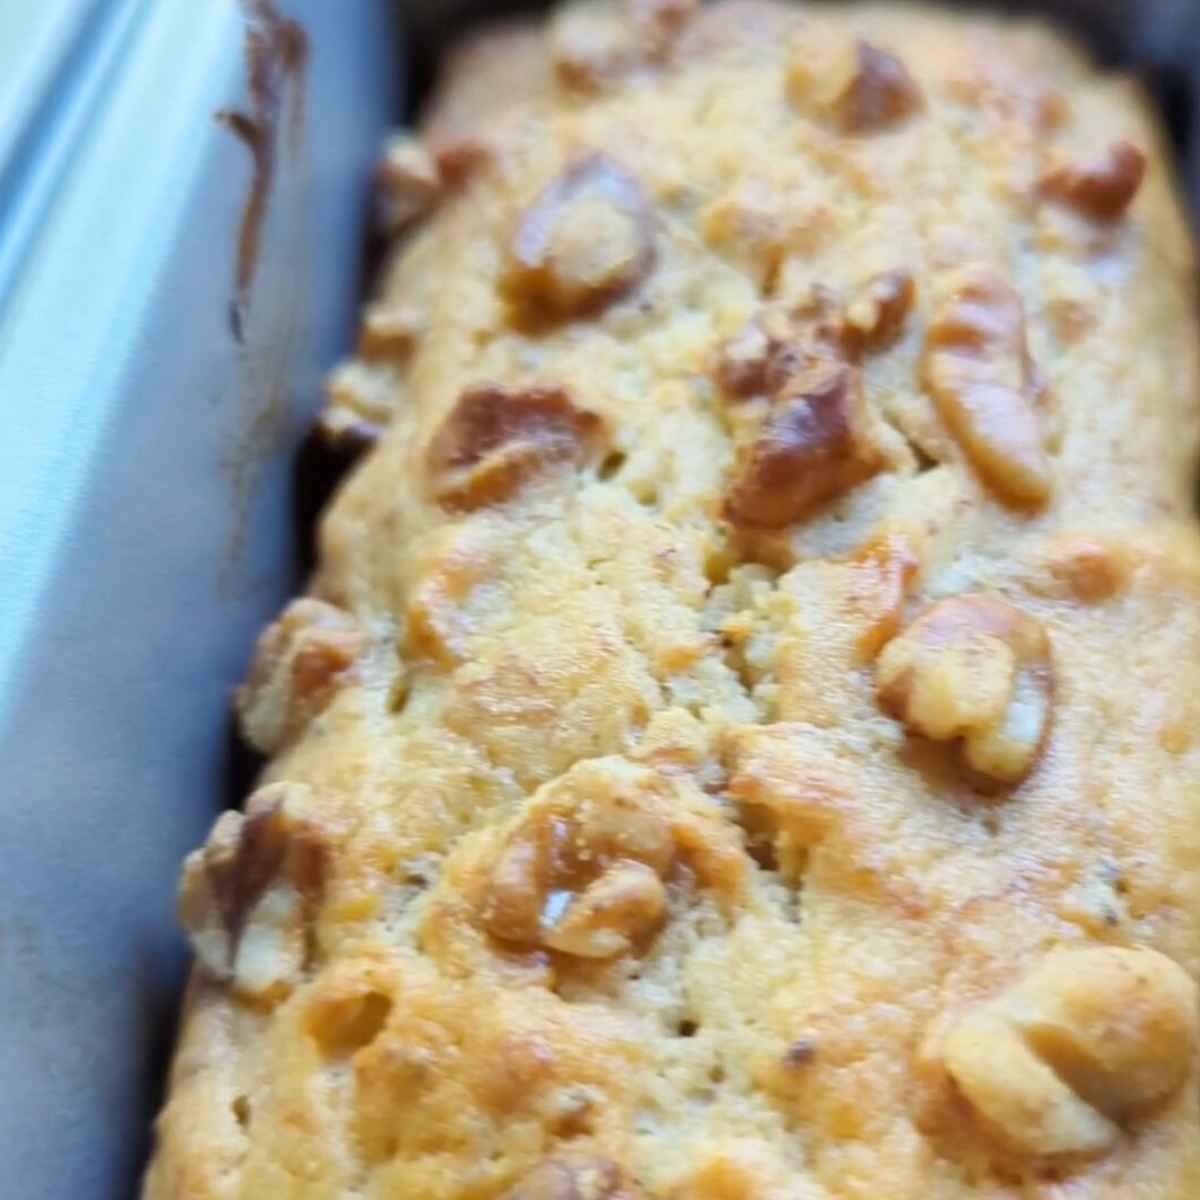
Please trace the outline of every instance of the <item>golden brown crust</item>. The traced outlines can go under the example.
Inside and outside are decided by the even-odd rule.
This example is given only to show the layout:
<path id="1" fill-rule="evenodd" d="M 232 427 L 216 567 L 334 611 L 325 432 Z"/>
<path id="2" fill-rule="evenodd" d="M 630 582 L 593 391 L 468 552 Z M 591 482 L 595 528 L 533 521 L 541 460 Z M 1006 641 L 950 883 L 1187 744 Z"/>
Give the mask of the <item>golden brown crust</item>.
<path id="1" fill-rule="evenodd" d="M 1127 81 L 1101 76 L 1044 30 L 914 9 L 631 0 L 577 5 L 548 24 L 486 37 L 452 62 L 422 131 L 390 148 L 390 215 L 408 221 L 365 322 L 359 355 L 331 380 L 330 430 L 377 437 L 322 521 L 320 563 L 309 590 L 267 633 L 240 705 L 247 734 L 274 755 L 248 817 L 226 815 L 185 870 L 182 912 L 199 953 L 146 1200 L 1034 1200 L 1189 1200 L 1200 1193 L 1196 980 L 1200 972 L 1200 549 L 1192 513 L 1198 385 L 1191 249 L 1155 126 Z"/>

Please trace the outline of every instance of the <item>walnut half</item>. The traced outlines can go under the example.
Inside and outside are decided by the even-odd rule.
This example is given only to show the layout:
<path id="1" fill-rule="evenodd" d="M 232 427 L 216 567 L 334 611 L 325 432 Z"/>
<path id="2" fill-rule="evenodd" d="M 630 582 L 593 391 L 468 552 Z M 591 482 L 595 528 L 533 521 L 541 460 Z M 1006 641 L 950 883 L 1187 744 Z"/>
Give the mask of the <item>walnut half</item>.
<path id="1" fill-rule="evenodd" d="M 307 597 L 292 601 L 259 638 L 247 683 L 237 693 L 236 706 L 243 734 L 249 743 L 263 754 L 274 754 L 294 738 L 328 704 L 337 690 L 346 683 L 368 639 L 352 615 L 326 602 Z"/>
<path id="2" fill-rule="evenodd" d="M 1053 675 L 1048 639 L 1040 623 L 1002 599 L 982 594 L 964 594 L 940 600 L 885 646 L 877 661 L 876 682 L 879 701 L 916 732 L 935 740 L 962 738 L 966 761 L 977 772 L 1007 783 L 1019 782 L 1032 768 L 1044 742 L 1050 719 Z"/>
<path id="3" fill-rule="evenodd" d="M 481 880 L 478 905 L 482 925 L 499 941 L 528 946 L 539 945 L 579 959 L 608 959 L 627 952 L 652 935 L 667 915 L 667 881 L 685 857 L 692 872 L 704 883 L 728 894 L 739 891 L 744 863 L 733 834 L 710 815 L 685 782 L 616 758 L 584 761 L 540 791 L 519 823 L 509 832 Z"/>
<path id="4" fill-rule="evenodd" d="M 425 214 L 435 205 L 442 188 L 437 165 L 427 149 L 411 134 L 400 132 L 391 135 L 386 143 L 383 157 L 378 168 L 378 181 L 382 222 L 387 233 L 396 234 Z"/>
<path id="5" fill-rule="evenodd" d="M 870 132 L 891 126 L 922 106 L 922 93 L 902 62 L 894 55 L 864 40 L 851 41 L 832 31 L 810 25 L 794 39 L 788 61 L 787 88 L 794 104 L 848 134 Z"/>
<path id="6" fill-rule="evenodd" d="M 1041 505 L 1051 493 L 1052 477 L 1036 407 L 1040 391 L 1026 343 L 1023 306 L 1015 290 L 995 269 L 979 262 L 958 269 L 947 281 L 944 296 L 928 330 L 923 367 L 925 382 L 945 421 L 981 478 L 1004 500 L 1019 505 Z"/>
<path id="7" fill-rule="evenodd" d="M 854 350 L 876 350 L 885 347 L 899 336 L 914 302 L 915 288 L 911 274 L 907 270 L 897 269 L 878 273 L 867 279 L 846 307 L 843 322 L 843 339 Z"/>
<path id="8" fill-rule="evenodd" d="M 556 464 L 579 462 L 598 447 L 604 427 L 598 415 L 574 406 L 566 390 L 560 387 L 530 387 L 519 390 L 484 384 L 465 390 L 428 445 L 426 461 L 433 494 L 442 507 L 467 511 L 508 500 L 528 478 Z"/>
<path id="9" fill-rule="evenodd" d="M 642 187 L 627 169 L 608 155 L 596 152 L 575 163 L 547 186 L 524 215 L 511 242 L 504 280 L 505 291 L 517 306 L 536 315 L 563 318 L 593 314 L 624 295 L 650 271 L 654 260 L 654 223 L 651 208 Z"/>
<path id="10" fill-rule="evenodd" d="M 883 466 L 883 458 L 873 434 L 858 370 L 840 361 L 818 359 L 788 382 L 774 403 L 757 437 L 740 452 L 724 512 L 738 526 L 780 529 L 802 518 L 818 506 L 869 478 Z"/>
<path id="11" fill-rule="evenodd" d="M 1080 164 L 1062 163 L 1050 169 L 1040 181 L 1043 194 L 1072 207 L 1084 215 L 1097 220 L 1112 220 L 1121 215 L 1133 200 L 1144 178 L 1146 166 L 1145 156 L 1137 147 L 1126 141 L 1119 141 L 1110 146 L 1102 158 Z"/>
<path id="12" fill-rule="evenodd" d="M 261 788 L 249 799 L 244 813 L 228 812 L 217 819 L 205 846 L 185 859 L 180 888 L 179 913 L 198 960 L 216 978 L 231 984 L 236 991 L 253 999 L 276 996 L 296 982 L 308 958 L 312 912 L 322 896 L 331 846 L 327 830 L 309 812 L 310 788 L 294 783 L 276 783 Z"/>
<path id="13" fill-rule="evenodd" d="M 958 1020 L 931 1051 L 984 1130 L 1012 1150 L 1034 1156 L 1084 1155 L 1106 1150 L 1116 1141 L 1122 1124 L 1147 1114 L 1174 1095 L 1196 1073 L 1197 985 L 1180 966 L 1156 950 L 1109 947 L 1057 950 L 1012 988 Z"/>

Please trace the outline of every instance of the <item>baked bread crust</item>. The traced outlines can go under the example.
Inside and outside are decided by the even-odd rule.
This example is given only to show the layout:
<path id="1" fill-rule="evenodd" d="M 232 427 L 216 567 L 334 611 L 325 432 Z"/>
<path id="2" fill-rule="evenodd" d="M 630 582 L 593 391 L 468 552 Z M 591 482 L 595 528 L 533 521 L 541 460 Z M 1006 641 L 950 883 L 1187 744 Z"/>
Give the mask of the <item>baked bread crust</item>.
<path id="1" fill-rule="evenodd" d="M 316 577 L 265 636 L 239 706 L 247 736 L 272 758 L 245 815 L 227 814 L 184 870 L 182 910 L 198 954 L 145 1200 L 376 1198 L 427 1200 L 959 1200 L 964 1197 L 1179 1200 L 1200 1195 L 1196 996 L 1200 959 L 1200 553 L 1192 509 L 1198 388 L 1192 250 L 1155 121 L 1129 81 L 1099 74 L 1047 30 L 907 8 L 800 9 L 736 0 L 702 10 L 684 0 L 563 9 L 548 26 L 485 37 L 450 72 L 420 137 L 396 140 L 381 171 L 398 242 L 354 360 L 332 378 L 328 429 L 375 443 L 324 516 Z"/>

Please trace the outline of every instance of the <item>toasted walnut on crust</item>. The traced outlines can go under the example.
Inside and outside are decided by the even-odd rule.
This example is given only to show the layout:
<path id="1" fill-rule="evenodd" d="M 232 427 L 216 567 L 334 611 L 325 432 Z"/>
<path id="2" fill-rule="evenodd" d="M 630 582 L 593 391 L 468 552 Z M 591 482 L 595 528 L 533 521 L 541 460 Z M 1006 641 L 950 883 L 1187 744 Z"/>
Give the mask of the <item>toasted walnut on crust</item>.
<path id="1" fill-rule="evenodd" d="M 575 407 L 566 389 L 559 387 L 532 387 L 514 390 L 486 383 L 463 391 L 454 408 L 433 436 L 426 453 L 426 466 L 433 496 L 444 508 L 470 510 L 508 500 L 530 477 L 555 465 L 581 462 L 599 450 L 604 427 L 598 415 Z"/>
<path id="2" fill-rule="evenodd" d="M 463 661 L 467 653 L 472 627 L 468 613 L 468 602 L 473 589 L 486 577 L 494 563 L 494 554 L 487 530 L 471 522 L 464 522 L 443 529 L 428 541 L 416 564 L 405 611 L 407 630 L 405 653 L 428 656 L 447 667 L 452 667 Z"/>
<path id="3" fill-rule="evenodd" d="M 501 1200 L 643 1200 L 643 1192 L 631 1182 L 618 1165 L 609 1159 L 594 1157 L 573 1157 L 546 1160 L 524 1176 L 516 1185 L 504 1194 Z"/>
<path id="4" fill-rule="evenodd" d="M 409 358 L 427 324 L 427 316 L 419 308 L 407 303 L 389 304 L 375 303 L 368 306 L 365 311 L 358 344 L 358 354 L 365 362 L 404 362 Z"/>
<path id="5" fill-rule="evenodd" d="M 942 1070 L 969 1106 L 981 1129 L 1009 1149 L 1026 1156 L 1089 1155 L 1112 1147 L 1124 1123 L 1149 1115 L 1196 1076 L 1198 988 L 1185 971 L 1165 955 L 1150 949 L 1097 947 L 1055 951 L 1014 987 L 957 1020 L 927 1043 L 923 1056 Z"/>
<path id="6" fill-rule="evenodd" d="M 390 422 L 397 406 L 401 390 L 401 380 L 393 362 L 372 354 L 369 359 L 350 359 L 340 364 L 331 373 L 326 384 L 327 402 L 318 419 L 319 431 L 328 442 L 337 447 L 365 448 L 374 444 Z"/>
<path id="7" fill-rule="evenodd" d="M 411 134 L 400 132 L 389 136 L 378 170 L 378 179 L 381 219 L 384 229 L 391 234 L 398 233 L 431 210 L 437 202 L 441 189 L 441 180 L 437 164 L 426 148 Z"/>
<path id="8" fill-rule="evenodd" d="M 878 273 L 868 278 L 846 306 L 843 319 L 844 328 L 843 339 L 856 351 L 881 349 L 897 339 L 902 331 L 914 301 L 915 289 L 911 274 L 907 270 L 898 269 Z"/>
<path id="9" fill-rule="evenodd" d="M 807 112 L 834 125 L 841 133 L 854 134 L 886 128 L 917 110 L 923 103 L 922 93 L 902 62 L 894 55 L 861 39 L 853 41 L 818 27 L 806 27 L 793 40 L 789 54 L 787 74 L 788 93 L 793 103 Z"/>
<path id="10" fill-rule="evenodd" d="M 1042 625 L 1032 617 L 999 598 L 981 594 L 965 594 L 944 599 L 927 610 L 900 635 L 886 645 L 877 662 L 876 684 L 880 702 L 918 733 L 935 740 L 962 738 L 966 761 L 974 770 L 1003 782 L 1016 783 L 1030 771 L 1042 747 L 1050 719 L 1053 678 L 1049 643 Z"/>
<path id="11" fill-rule="evenodd" d="M 681 864 L 727 900 L 741 893 L 745 863 L 733 835 L 707 807 L 694 785 L 617 758 L 583 762 L 539 792 L 529 810 L 507 835 L 479 887 L 478 909 L 483 926 L 501 942 L 541 946 L 576 958 L 607 959 L 630 951 L 650 937 L 667 916 L 667 885 Z"/>
<path id="12" fill-rule="evenodd" d="M 920 570 L 920 559 L 910 539 L 903 534 L 892 533 L 870 544 L 852 559 L 849 565 L 849 602 L 856 625 L 861 629 L 857 639 L 857 648 L 864 662 L 874 658 L 882 647 L 898 634 L 905 599 Z"/>
<path id="13" fill-rule="evenodd" d="M 796 309 L 788 312 L 774 305 L 765 306 L 733 335 L 718 345 L 709 363 L 712 376 L 726 397 L 734 400 L 783 393 L 797 377 L 825 359 L 855 364 L 866 354 L 884 349 L 900 335 L 914 302 L 915 290 L 911 274 L 902 268 L 871 274 L 845 302 L 828 289 L 819 287 Z"/>
<path id="14" fill-rule="evenodd" d="M 510 244 L 503 287 L 515 305 L 536 315 L 562 318 L 592 314 L 628 293 L 650 270 L 654 261 L 654 219 L 648 199 L 635 177 L 611 156 L 597 152 L 577 161 L 546 187 L 523 216 Z"/>
<path id="15" fill-rule="evenodd" d="M 583 92 L 596 92 L 617 85 L 639 62 L 640 54 L 633 25 L 615 5 L 594 0 L 580 0 L 558 7 L 551 16 L 548 32 L 550 58 L 557 78 L 564 87 Z"/>
<path id="16" fill-rule="evenodd" d="M 768 386 L 768 370 L 771 358 L 777 349 L 777 344 L 761 318 L 754 318 L 746 323 L 736 334 L 722 342 L 715 352 L 712 363 L 712 374 L 724 393 L 731 398 L 740 399 L 766 394 Z"/>
<path id="17" fill-rule="evenodd" d="M 354 618 L 341 609 L 318 599 L 302 598 L 291 602 L 259 638 L 247 683 L 237 693 L 236 706 L 244 736 L 251 745 L 264 754 L 274 754 L 295 737 L 327 705 L 339 687 L 350 678 L 354 665 L 366 646 L 367 636 Z"/>
<path id="18" fill-rule="evenodd" d="M 552 16 L 549 29 L 549 50 L 556 76 L 565 87 L 582 92 L 596 92 L 616 86 L 632 72 L 649 68 L 667 58 L 681 31 L 700 7 L 699 0 L 625 0 L 625 4 L 599 3 L 592 0 L 561 6 Z"/>
<path id="19" fill-rule="evenodd" d="M 725 514 L 734 525 L 778 530 L 808 515 L 813 509 L 869 478 L 883 466 L 883 457 L 873 432 L 858 371 L 846 363 L 818 361 L 789 382 L 767 416 L 756 438 L 741 450 L 736 461 L 733 480 L 725 504 Z"/>
<path id="20" fill-rule="evenodd" d="M 184 864 L 180 888 L 179 915 L 198 959 L 215 978 L 229 983 L 237 992 L 254 999 L 277 997 L 297 981 L 308 958 L 312 912 L 322 895 L 332 845 L 327 830 L 309 813 L 310 789 L 302 784 L 278 783 L 260 788 L 247 803 L 245 813 L 228 812 L 219 817 L 204 848 L 189 855 Z"/>
<path id="21" fill-rule="evenodd" d="M 973 263 L 951 272 L 928 330 L 923 363 L 924 380 L 945 421 L 981 478 L 1005 500 L 1014 504 L 1041 505 L 1051 493 L 1052 476 L 1037 413 L 1039 386 L 1026 343 L 1023 305 L 1015 290 L 994 268 L 982 263 Z"/>
<path id="22" fill-rule="evenodd" d="M 1088 217 L 1098 220 L 1112 220 L 1120 216 L 1134 199 L 1144 177 L 1146 166 L 1145 156 L 1137 147 L 1126 141 L 1119 141 L 1112 144 L 1101 158 L 1082 163 L 1063 162 L 1053 167 L 1041 178 L 1042 194 L 1068 205 Z"/>

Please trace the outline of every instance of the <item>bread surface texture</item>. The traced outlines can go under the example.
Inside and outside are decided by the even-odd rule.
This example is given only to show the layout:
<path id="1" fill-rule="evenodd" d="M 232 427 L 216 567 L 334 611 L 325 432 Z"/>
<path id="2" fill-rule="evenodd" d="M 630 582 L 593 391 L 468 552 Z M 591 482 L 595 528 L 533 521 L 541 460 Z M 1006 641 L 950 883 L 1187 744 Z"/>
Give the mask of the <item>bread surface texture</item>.
<path id="1" fill-rule="evenodd" d="M 1192 509 L 1198 398 L 1193 252 L 1158 127 L 1134 84 L 1096 69 L 1048 29 L 918 8 L 634 0 L 563 7 L 542 23 L 486 30 L 451 56 L 420 128 L 388 143 L 379 180 L 394 245 L 353 357 L 331 376 L 326 434 L 364 451 L 321 521 L 319 564 L 307 590 L 265 631 L 237 703 L 244 736 L 269 758 L 259 789 L 185 862 L 179 908 L 197 956 L 144 1200 L 1189 1200 L 1200 1195 L 1197 981 L 1200 967 L 1200 548 Z"/>

